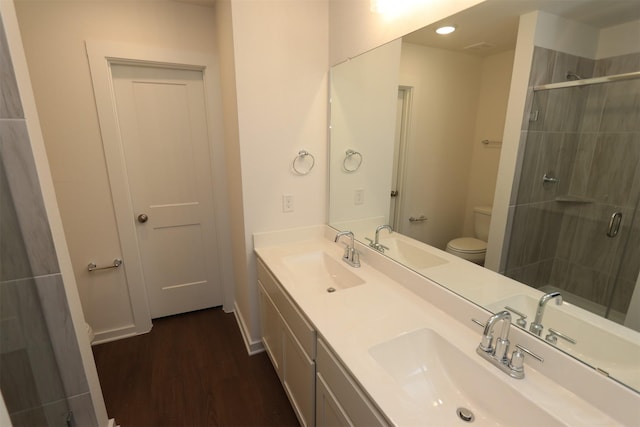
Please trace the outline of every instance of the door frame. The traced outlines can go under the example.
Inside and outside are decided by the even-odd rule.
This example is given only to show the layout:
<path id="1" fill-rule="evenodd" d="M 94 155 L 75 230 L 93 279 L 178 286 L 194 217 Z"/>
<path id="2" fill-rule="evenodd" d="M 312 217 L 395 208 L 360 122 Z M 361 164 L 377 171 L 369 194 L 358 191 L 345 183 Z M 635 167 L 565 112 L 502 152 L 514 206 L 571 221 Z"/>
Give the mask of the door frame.
<path id="1" fill-rule="evenodd" d="M 117 331 L 118 337 L 148 332 L 152 324 L 134 220 L 135 215 L 129 189 L 122 141 L 120 137 L 111 67 L 116 64 L 201 71 L 203 78 L 212 178 L 214 218 L 216 238 L 215 244 L 220 267 L 219 278 L 222 288 L 224 312 L 232 312 L 234 303 L 233 280 L 230 251 L 222 243 L 230 241 L 228 211 L 224 202 L 227 198 L 221 99 L 219 94 L 220 80 L 216 58 L 212 55 L 181 50 L 167 49 L 122 43 L 87 40 L 85 44 L 90 70 L 112 197 L 118 233 L 121 244 L 122 256 L 126 260 L 125 273 L 134 323 L 132 327 Z M 100 337 L 106 339 L 113 339 L 117 337 Z"/>

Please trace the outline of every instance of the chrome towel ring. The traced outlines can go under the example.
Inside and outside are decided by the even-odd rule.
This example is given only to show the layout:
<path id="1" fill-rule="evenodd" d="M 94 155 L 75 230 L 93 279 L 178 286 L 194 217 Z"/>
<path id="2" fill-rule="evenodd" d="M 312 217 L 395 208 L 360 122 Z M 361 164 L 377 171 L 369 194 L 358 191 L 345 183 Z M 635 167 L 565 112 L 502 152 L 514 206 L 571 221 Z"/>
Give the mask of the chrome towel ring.
<path id="1" fill-rule="evenodd" d="M 300 150 L 297 155 L 294 159 L 292 163 L 292 167 L 295 173 L 299 175 L 307 175 L 313 168 L 315 164 L 315 159 L 313 155 L 309 152 L 305 150 Z M 310 165 L 306 158 L 312 159 Z"/>
<path id="2" fill-rule="evenodd" d="M 361 165 L 363 160 L 362 154 L 356 151 L 351 149 L 347 149 L 345 153 L 346 155 L 343 161 L 343 168 L 345 172 L 350 173 L 357 171 Z"/>

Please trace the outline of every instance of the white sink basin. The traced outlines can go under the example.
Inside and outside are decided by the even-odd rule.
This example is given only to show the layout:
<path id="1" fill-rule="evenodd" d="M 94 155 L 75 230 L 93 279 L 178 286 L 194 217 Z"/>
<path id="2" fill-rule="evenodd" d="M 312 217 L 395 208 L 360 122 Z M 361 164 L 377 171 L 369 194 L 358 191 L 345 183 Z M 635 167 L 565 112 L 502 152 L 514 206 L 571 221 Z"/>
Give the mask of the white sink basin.
<path id="1" fill-rule="evenodd" d="M 390 248 L 383 253 L 388 256 L 402 263 L 415 270 L 420 270 L 433 267 L 447 263 L 448 261 L 433 254 L 417 246 L 407 242 L 404 240 L 392 237 L 383 238 L 380 243 Z"/>
<path id="2" fill-rule="evenodd" d="M 563 424 L 503 382 L 498 380 L 479 364 L 486 362 L 474 353 L 470 355 L 465 354 L 452 345 L 431 329 L 419 329 L 370 348 L 369 353 L 396 382 L 404 396 L 424 408 L 429 425 L 464 425 L 456 411 L 462 407 L 471 411 L 474 416 L 473 426 L 554 426 Z M 518 381 L 509 378 L 505 376 L 510 381 Z M 496 370 L 499 375 L 503 374 Z"/>
<path id="3" fill-rule="evenodd" d="M 297 255 L 291 255 L 283 258 L 283 263 L 297 279 L 295 286 L 311 288 L 321 291 L 333 292 L 361 285 L 365 283 L 363 279 L 349 269 L 353 268 L 348 266 L 339 259 L 335 259 L 335 256 L 330 255 L 323 251 L 316 251 Z"/>
<path id="4" fill-rule="evenodd" d="M 544 339 L 549 332 L 549 328 L 556 330 L 575 340 L 575 345 L 559 338 L 555 346 L 591 365 L 607 372 L 613 377 L 619 379 L 640 391 L 640 342 L 637 334 L 632 331 L 624 330 L 618 325 L 568 303 L 557 306 L 554 301 L 549 301 L 546 305 L 542 322 L 544 328 L 540 336 Z M 528 316 L 526 329 L 529 330 L 530 323 L 534 321 L 538 303 L 538 299 L 523 295 L 517 295 L 485 306 L 493 312 L 504 310 L 508 306 Z M 518 319 L 518 315 L 512 315 L 512 322 Z M 635 341 L 630 335 L 636 335 Z M 616 333 L 618 329 L 620 334 Z"/>

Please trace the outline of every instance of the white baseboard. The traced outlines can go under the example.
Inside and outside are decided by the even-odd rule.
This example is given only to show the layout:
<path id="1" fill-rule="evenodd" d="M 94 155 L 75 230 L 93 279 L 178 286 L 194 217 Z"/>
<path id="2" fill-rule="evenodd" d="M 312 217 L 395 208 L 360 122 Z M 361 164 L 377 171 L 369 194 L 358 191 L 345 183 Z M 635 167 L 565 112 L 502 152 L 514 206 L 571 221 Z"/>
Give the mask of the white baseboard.
<path id="1" fill-rule="evenodd" d="M 241 334 L 249 355 L 257 354 L 265 350 L 261 340 L 251 340 L 250 335 L 237 304 L 234 303 L 234 315 L 238 324 Z"/>
<path id="2" fill-rule="evenodd" d="M 113 341 L 147 333 L 151 330 L 141 332 L 136 329 L 135 325 L 125 327 L 98 332 L 95 333 L 95 337 L 91 344 L 92 345 L 102 344 Z"/>

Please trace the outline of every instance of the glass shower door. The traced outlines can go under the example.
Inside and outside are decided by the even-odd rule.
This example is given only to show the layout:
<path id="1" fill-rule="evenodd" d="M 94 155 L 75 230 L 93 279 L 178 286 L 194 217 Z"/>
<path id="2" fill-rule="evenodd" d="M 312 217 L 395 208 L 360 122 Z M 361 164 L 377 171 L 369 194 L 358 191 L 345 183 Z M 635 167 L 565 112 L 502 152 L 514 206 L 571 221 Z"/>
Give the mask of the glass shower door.
<path id="1" fill-rule="evenodd" d="M 4 160 L 0 154 L 0 389 L 13 426 L 64 426 L 71 425 L 71 417 L 66 397 L 42 307 L 38 287 L 38 278 L 33 277 L 18 217 L 16 213 L 4 166 Z"/>
<path id="2" fill-rule="evenodd" d="M 566 301 L 619 323 L 624 323 L 640 271 L 640 236 L 637 211 L 640 195 L 640 118 L 637 100 L 640 95 L 640 79 L 629 80 L 573 87 L 557 87 L 534 92 L 517 195 L 513 208 L 513 218 L 505 273 L 510 277 L 546 292 L 560 291 Z"/>

